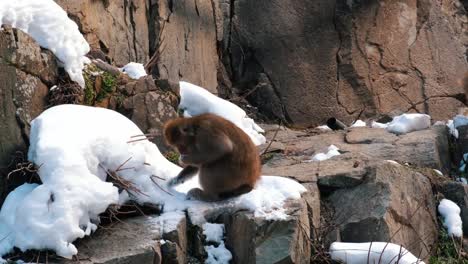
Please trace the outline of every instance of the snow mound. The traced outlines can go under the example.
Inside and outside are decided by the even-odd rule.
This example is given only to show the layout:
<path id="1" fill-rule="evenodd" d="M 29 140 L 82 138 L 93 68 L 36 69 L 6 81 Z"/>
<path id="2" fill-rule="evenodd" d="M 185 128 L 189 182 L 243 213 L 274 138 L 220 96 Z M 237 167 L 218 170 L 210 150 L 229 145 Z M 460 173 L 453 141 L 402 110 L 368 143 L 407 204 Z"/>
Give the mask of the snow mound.
<path id="1" fill-rule="evenodd" d="M 410 132 L 422 130 L 430 127 L 431 123 L 430 119 L 431 119 L 429 115 L 423 114 L 412 113 L 410 114 L 403 114 L 399 116 L 394 117 L 392 121 L 388 123 L 386 128 L 389 132 L 397 134 L 405 134 Z"/>
<path id="2" fill-rule="evenodd" d="M 131 199 L 141 204 L 148 202 L 162 205 L 164 209 L 163 215 L 157 219 L 162 222 L 165 229 L 175 228 L 187 209 L 199 226 L 206 222 L 203 212 L 216 209 L 233 207 L 251 210 L 257 216 L 272 219 L 283 219 L 288 217 L 283 206 L 286 200 L 292 198 L 298 199 L 305 190 L 303 186 L 292 180 L 280 177 L 262 177 L 253 191 L 238 197 L 219 203 L 209 203 L 187 200 L 186 193 L 189 189 L 199 186 L 197 176 L 175 189 L 168 188 L 166 181 L 178 175 L 181 169 L 169 161 L 161 154 L 156 145 L 145 139 L 141 130 L 132 122 L 121 114 L 108 109 L 74 105 L 61 105 L 48 109 L 32 121 L 28 159 L 40 166 L 38 172 L 42 181 L 41 185 L 23 185 L 10 193 L 0 213 L 0 256 L 12 250 L 14 245 L 24 251 L 28 249 L 54 249 L 58 255 L 69 258 L 78 252 L 72 242 L 77 239 L 89 235 L 96 230 L 99 220 L 98 215 L 112 204 L 121 204 Z M 116 175 L 132 183 L 137 190 L 123 191 L 119 193 L 117 188 L 110 183 L 105 181 L 109 174 Z"/>
<path id="3" fill-rule="evenodd" d="M 265 131 L 257 125 L 254 120 L 248 117 L 245 111 L 236 105 L 230 102 L 220 98 L 214 95 L 205 89 L 190 83 L 181 81 L 180 84 L 180 92 L 181 100 L 179 108 L 184 110 L 184 116 L 189 117 L 207 113 L 215 114 L 224 118 L 230 121 L 242 129 L 245 133 L 249 135 L 253 142 L 257 145 L 265 144 L 266 140 L 262 133 Z"/>
<path id="4" fill-rule="evenodd" d="M 142 63 L 130 62 L 120 69 L 123 73 L 127 74 L 130 78 L 134 79 L 138 79 L 147 75 L 146 71 Z"/>
<path id="5" fill-rule="evenodd" d="M 82 72 L 85 63 L 89 63 L 89 59 L 85 55 L 89 52 L 90 48 L 88 44 L 80 32 L 76 23 L 69 19 L 66 12 L 57 4 L 52 0 L 19 0 L 11 1 L 5 0 L 0 2 L 0 24 L 4 25 L 8 25 L 21 30 L 28 34 L 42 47 L 51 50 L 63 64 L 65 69 L 72 80 L 77 82 L 84 89 L 85 83 Z"/>
<path id="6" fill-rule="evenodd" d="M 331 158 L 332 157 L 340 155 L 339 148 L 334 145 L 330 145 L 327 150 L 327 153 L 319 153 L 313 156 L 311 160 L 312 161 L 323 161 Z"/>
<path id="7" fill-rule="evenodd" d="M 333 242 L 330 247 L 330 253 L 333 260 L 342 262 L 346 264 L 380 263 L 393 264 L 424 264 L 424 262 L 416 257 L 411 253 L 401 246 L 391 243 L 383 242 L 361 243 L 351 243 Z"/>
<path id="8" fill-rule="evenodd" d="M 460 215 L 461 208 L 452 201 L 447 199 L 443 199 L 440 203 L 438 207 L 438 209 L 439 213 L 443 216 L 444 220 L 444 225 L 447 229 L 449 235 L 452 236 L 461 237 L 463 236 L 462 225 L 462 221 Z"/>

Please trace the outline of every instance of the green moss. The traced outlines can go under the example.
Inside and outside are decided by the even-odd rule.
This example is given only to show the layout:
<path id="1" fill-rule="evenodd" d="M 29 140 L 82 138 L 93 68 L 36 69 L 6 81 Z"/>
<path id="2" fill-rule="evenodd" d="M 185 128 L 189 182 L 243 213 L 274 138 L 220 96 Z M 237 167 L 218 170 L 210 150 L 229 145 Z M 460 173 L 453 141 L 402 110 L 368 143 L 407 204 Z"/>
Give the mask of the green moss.
<path id="1" fill-rule="evenodd" d="M 441 226 L 439 232 L 438 245 L 434 256 L 430 257 L 429 264 L 468 264 L 468 259 L 464 258 L 461 256 L 459 257 L 458 251 L 461 250 L 460 242 L 453 240 L 448 234 L 445 228 Z"/>
<path id="2" fill-rule="evenodd" d="M 94 105 L 96 102 L 100 102 L 111 95 L 115 92 L 118 81 L 117 77 L 109 73 L 104 72 L 99 75 L 103 78 L 102 79 L 101 89 L 98 94 L 95 89 L 96 77 L 96 73 L 102 72 L 95 65 L 91 64 L 85 68 L 84 73 L 85 84 L 84 95 L 84 103 L 87 105 Z"/>
<path id="3" fill-rule="evenodd" d="M 85 80 L 84 99 L 84 104 L 89 105 L 93 105 L 94 103 L 95 98 L 94 81 L 91 75 L 86 71 L 85 70 L 83 75 Z"/>
<path id="4" fill-rule="evenodd" d="M 114 76 L 106 72 L 101 75 L 102 77 L 102 83 L 101 90 L 96 96 L 96 102 L 100 102 L 111 95 L 115 90 L 117 83 L 117 78 Z"/>
<path id="5" fill-rule="evenodd" d="M 166 159 L 167 159 L 173 163 L 178 164 L 179 158 L 180 158 L 180 154 L 174 151 L 170 151 L 165 154 Z"/>

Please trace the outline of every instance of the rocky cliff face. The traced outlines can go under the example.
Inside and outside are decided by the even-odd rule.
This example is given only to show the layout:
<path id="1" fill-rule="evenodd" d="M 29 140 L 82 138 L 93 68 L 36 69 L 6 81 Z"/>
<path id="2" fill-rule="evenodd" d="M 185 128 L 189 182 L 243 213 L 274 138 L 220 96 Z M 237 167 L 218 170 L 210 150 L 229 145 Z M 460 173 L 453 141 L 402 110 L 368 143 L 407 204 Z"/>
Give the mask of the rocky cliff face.
<path id="1" fill-rule="evenodd" d="M 450 118 L 466 101 L 463 88 L 457 83 L 468 68 L 465 55 L 467 42 L 466 31 L 466 12 L 461 2 L 454 0 L 437 1 L 415 0 L 394 1 L 390 0 L 368 1 L 323 0 L 319 1 L 281 0 L 269 1 L 227 0 L 208 0 L 186 1 L 175 0 L 75 1 L 58 1 L 80 25 L 96 56 L 105 55 L 119 66 L 131 61 L 146 62 L 155 51 L 162 53 L 153 74 L 172 81 L 185 80 L 204 86 L 211 91 L 226 95 L 235 93 L 248 94 L 247 99 L 263 113 L 273 119 L 280 119 L 294 126 L 303 127 L 319 125 L 331 116 L 349 122 L 362 112 L 366 116 L 394 111 L 430 113 L 437 120 Z"/>
<path id="2" fill-rule="evenodd" d="M 45 109 L 48 87 L 57 82 L 58 74 L 56 59 L 50 51 L 44 50 L 39 47 L 32 38 L 20 31 L 5 27 L 0 33 L 0 136 L 0 202 L 4 199 L 8 190 L 6 186 L 7 175 L 12 168 L 12 162 L 16 159 L 17 162 L 26 156 L 27 151 L 30 121 L 38 115 Z M 10 188 L 14 187 L 18 183 L 23 183 L 25 178 L 14 178 L 10 179 Z"/>

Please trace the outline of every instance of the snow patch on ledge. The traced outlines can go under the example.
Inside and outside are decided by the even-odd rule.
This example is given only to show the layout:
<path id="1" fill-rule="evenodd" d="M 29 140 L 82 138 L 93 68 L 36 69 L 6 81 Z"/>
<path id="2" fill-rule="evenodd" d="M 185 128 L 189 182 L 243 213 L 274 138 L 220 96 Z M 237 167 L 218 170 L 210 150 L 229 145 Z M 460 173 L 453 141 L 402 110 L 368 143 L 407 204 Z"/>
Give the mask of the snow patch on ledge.
<path id="1" fill-rule="evenodd" d="M 313 156 L 312 159 L 307 161 L 307 162 L 318 161 L 322 161 L 327 160 L 335 156 L 337 156 L 341 154 L 339 151 L 339 148 L 334 145 L 330 145 L 327 150 L 327 153 L 318 153 Z"/>
<path id="2" fill-rule="evenodd" d="M 439 205 L 438 208 L 439 213 L 443 216 L 444 220 L 444 225 L 447 229 L 449 235 L 452 236 L 461 237 L 463 236 L 462 225 L 462 221 L 460 215 L 461 210 L 459 206 L 452 201 L 447 199 L 442 199 L 442 200 Z"/>
<path id="3" fill-rule="evenodd" d="M 42 47 L 48 49 L 53 52 L 63 65 L 72 80 L 77 82 L 84 89 L 85 83 L 82 73 L 84 64 L 89 63 L 89 59 L 85 56 L 90 50 L 89 45 L 80 32 L 75 22 L 68 18 L 67 13 L 57 4 L 52 0 L 16 0 L 12 1 L 4 0 L 0 2 L 0 25 L 8 25 L 21 30 L 28 34 Z"/>
<path id="4" fill-rule="evenodd" d="M 130 78 L 134 79 L 138 79 L 147 75 L 146 71 L 142 63 L 130 62 L 120 69 L 123 73 L 127 74 Z"/>

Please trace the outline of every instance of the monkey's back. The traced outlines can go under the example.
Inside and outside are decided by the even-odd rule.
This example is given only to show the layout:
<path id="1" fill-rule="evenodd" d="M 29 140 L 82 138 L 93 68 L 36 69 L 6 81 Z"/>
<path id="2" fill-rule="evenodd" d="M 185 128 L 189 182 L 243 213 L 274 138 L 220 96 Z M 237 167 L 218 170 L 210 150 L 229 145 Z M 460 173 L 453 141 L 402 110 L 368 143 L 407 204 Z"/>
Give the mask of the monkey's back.
<path id="1" fill-rule="evenodd" d="M 203 164 L 200 169 L 200 183 L 204 190 L 210 192 L 219 193 L 228 192 L 245 185 L 253 188 L 261 173 L 261 166 L 259 154 L 256 146 L 247 134 L 241 129 L 231 122 L 219 116 L 211 114 L 205 114 L 193 118 L 198 120 L 198 124 L 209 126 L 213 130 L 212 133 L 223 133 L 233 142 L 233 150 L 215 162 L 208 164 Z"/>

